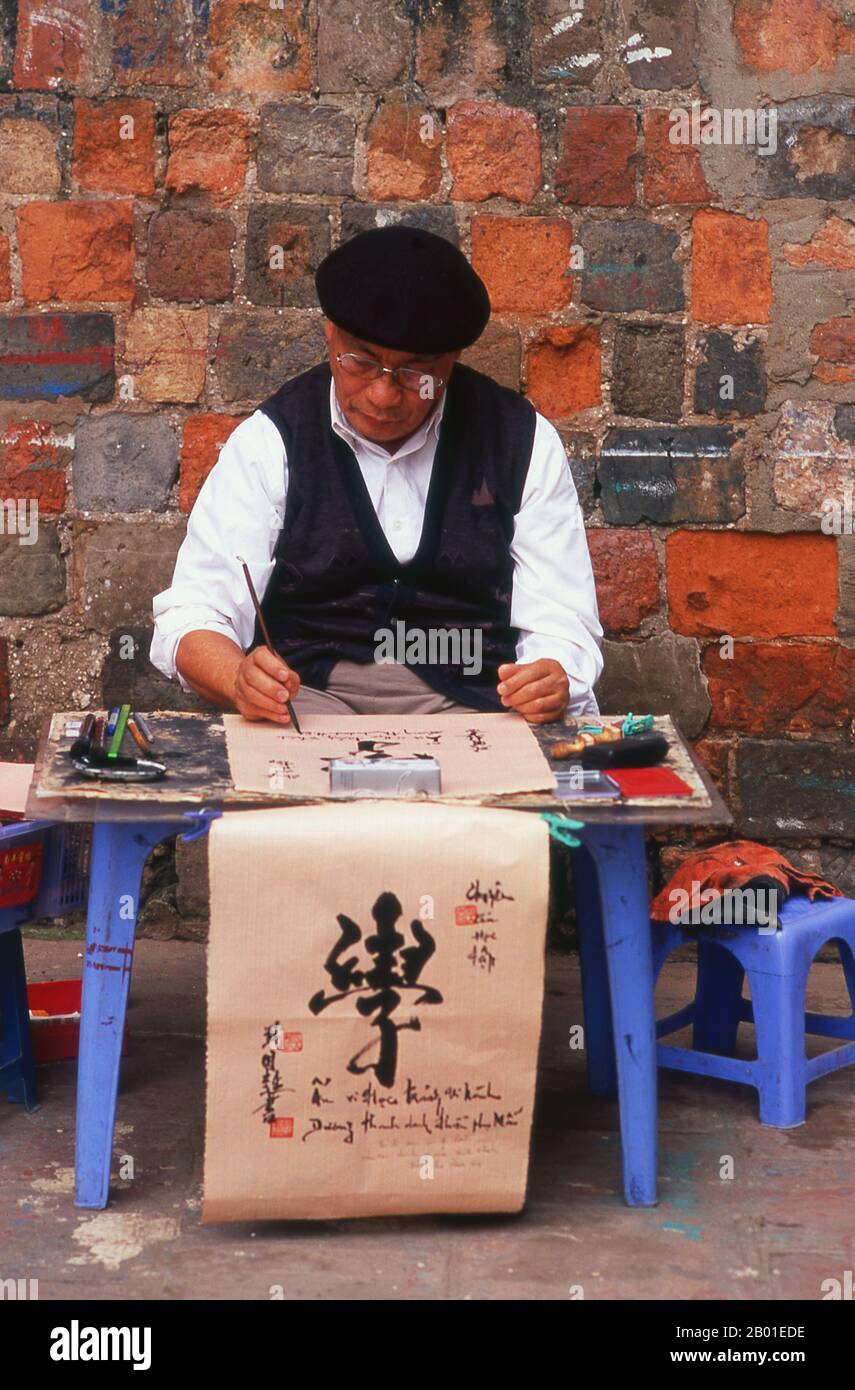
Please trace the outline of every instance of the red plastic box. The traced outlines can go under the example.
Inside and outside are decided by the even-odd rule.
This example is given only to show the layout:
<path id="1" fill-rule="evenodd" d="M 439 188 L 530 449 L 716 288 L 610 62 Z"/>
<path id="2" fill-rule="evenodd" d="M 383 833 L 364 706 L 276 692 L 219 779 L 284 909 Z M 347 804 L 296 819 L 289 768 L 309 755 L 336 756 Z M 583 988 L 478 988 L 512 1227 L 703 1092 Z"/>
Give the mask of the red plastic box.
<path id="1" fill-rule="evenodd" d="M 79 1050 L 79 1033 L 82 979 L 27 984 L 27 990 L 34 1061 L 38 1063 L 76 1058 Z M 126 1055 L 128 1046 L 128 1029 L 126 1021 L 121 1055 Z M 46 1016 L 33 1015 L 37 1011 L 46 1010 Z"/>

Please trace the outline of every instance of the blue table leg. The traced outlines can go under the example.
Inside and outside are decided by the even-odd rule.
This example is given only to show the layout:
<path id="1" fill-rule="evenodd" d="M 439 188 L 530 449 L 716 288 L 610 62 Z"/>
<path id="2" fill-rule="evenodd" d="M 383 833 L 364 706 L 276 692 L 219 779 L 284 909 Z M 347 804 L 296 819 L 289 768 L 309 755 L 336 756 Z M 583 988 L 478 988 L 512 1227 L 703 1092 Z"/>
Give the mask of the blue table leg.
<path id="1" fill-rule="evenodd" d="M 589 825 L 577 833 L 596 868 L 599 885 L 599 901 L 613 1023 L 614 1051 L 617 1069 L 625 1199 L 630 1206 L 656 1205 L 657 1127 L 657 1071 L 653 966 L 644 835 L 643 826 Z"/>
<path id="2" fill-rule="evenodd" d="M 94 825 L 90 870 L 90 881 L 84 962 L 78 1074 L 76 1131 L 76 1206 L 102 1209 L 107 1205 L 121 1053 L 143 867 L 153 847 L 162 840 L 187 829 L 187 823 L 127 823 L 105 822 Z"/>
<path id="3" fill-rule="evenodd" d="M 579 942 L 588 1087 L 597 1096 L 614 1096 L 617 1091 L 617 1081 L 610 990 L 601 909 L 597 868 L 588 850 L 581 848 L 573 853 L 573 874 L 575 886 L 577 931 Z"/>

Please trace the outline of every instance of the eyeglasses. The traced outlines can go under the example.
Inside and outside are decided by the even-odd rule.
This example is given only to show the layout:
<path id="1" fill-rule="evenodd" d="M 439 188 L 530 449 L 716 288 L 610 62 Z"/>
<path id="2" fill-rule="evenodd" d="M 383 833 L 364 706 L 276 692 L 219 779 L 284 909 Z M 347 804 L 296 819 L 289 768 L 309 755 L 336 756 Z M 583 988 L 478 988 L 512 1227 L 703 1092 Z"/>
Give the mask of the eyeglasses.
<path id="1" fill-rule="evenodd" d="M 397 386 L 405 390 L 420 394 L 423 399 L 433 399 L 441 387 L 445 384 L 444 379 L 412 368 L 400 367 L 393 369 L 384 367 L 377 361 L 352 352 L 336 354 L 336 361 L 347 374 L 368 381 L 375 380 L 388 373 Z"/>

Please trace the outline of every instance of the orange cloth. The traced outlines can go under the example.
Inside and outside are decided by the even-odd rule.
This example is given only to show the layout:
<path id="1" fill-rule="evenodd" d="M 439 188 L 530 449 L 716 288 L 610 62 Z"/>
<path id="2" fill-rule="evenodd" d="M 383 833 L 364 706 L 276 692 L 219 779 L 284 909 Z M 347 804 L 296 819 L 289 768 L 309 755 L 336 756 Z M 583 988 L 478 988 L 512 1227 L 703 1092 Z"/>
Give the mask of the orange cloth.
<path id="1" fill-rule="evenodd" d="M 817 875 L 799 870 L 778 851 L 758 843 L 742 839 L 704 849 L 686 859 L 652 903 L 650 916 L 657 921 L 668 921 L 675 890 L 688 894 L 687 909 L 701 908 L 703 900 L 700 894 L 711 891 L 719 894 L 744 887 L 756 879 L 773 880 L 781 886 L 780 902 L 792 894 L 806 894 L 810 899 L 843 896 L 841 891 Z"/>

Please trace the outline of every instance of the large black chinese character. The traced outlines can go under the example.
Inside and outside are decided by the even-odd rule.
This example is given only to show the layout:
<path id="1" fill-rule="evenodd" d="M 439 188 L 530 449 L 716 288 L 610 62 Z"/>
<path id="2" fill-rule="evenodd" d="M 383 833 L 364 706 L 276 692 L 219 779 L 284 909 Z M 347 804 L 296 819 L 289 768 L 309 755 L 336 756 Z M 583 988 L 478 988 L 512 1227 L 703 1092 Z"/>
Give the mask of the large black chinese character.
<path id="1" fill-rule="evenodd" d="M 337 914 L 341 935 L 328 957 L 324 967 L 338 993 L 328 996 L 322 989 L 309 1000 L 308 1007 L 315 1016 L 330 1005 L 355 995 L 362 995 L 356 1001 L 356 1009 L 364 1018 L 376 1014 L 372 1025 L 379 1034 L 351 1059 L 347 1069 L 356 1075 L 374 1069 L 378 1084 L 388 1087 L 394 1085 L 398 1048 L 397 1032 L 403 1028 L 419 1031 L 422 1023 L 416 1018 L 396 1024 L 391 1016 L 400 1003 L 402 992 L 419 991 L 413 1005 L 442 1003 L 444 998 L 437 989 L 420 983 L 421 970 L 436 950 L 434 939 L 417 918 L 410 922 L 410 931 L 416 944 L 403 950 L 406 938 L 395 929 L 403 910 L 396 894 L 385 892 L 379 895 L 371 910 L 377 929 L 376 933 L 365 937 L 364 946 L 375 962 L 368 970 L 358 969 L 358 955 L 342 960 L 342 954 L 362 939 L 361 928 L 346 915 Z M 367 1053 L 380 1046 L 375 1062 L 362 1062 Z"/>

